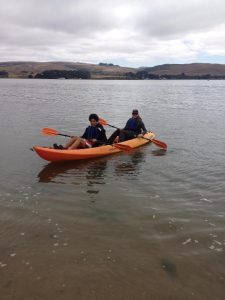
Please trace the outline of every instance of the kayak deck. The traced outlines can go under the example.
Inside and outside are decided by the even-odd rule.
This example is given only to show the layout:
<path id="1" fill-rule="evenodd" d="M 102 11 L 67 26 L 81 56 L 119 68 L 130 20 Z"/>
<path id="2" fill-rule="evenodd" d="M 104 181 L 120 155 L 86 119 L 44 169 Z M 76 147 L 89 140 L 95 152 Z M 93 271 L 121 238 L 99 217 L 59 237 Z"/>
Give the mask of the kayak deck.
<path id="1" fill-rule="evenodd" d="M 98 147 L 81 149 L 67 150 L 63 150 L 53 149 L 48 147 L 34 146 L 33 148 L 40 157 L 48 161 L 54 162 L 58 161 L 77 160 L 89 159 L 113 154 L 120 152 L 122 151 L 112 145 L 103 145 L 105 146 L 100 146 Z M 119 143 L 119 144 L 123 145 L 127 145 L 131 147 L 132 148 L 136 148 L 151 142 L 147 140 L 142 138 L 134 138 L 134 139 Z M 152 132 L 148 132 L 143 136 L 148 139 L 153 139 L 156 135 Z"/>

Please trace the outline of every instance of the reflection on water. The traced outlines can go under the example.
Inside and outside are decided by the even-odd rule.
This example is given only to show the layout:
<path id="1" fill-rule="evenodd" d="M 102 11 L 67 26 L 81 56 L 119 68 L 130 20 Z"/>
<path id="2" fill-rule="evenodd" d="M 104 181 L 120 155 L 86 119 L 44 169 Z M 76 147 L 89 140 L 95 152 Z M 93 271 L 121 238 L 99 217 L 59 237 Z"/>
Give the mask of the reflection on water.
<path id="1" fill-rule="evenodd" d="M 80 184 L 73 179 L 79 178 L 85 174 L 87 180 L 89 185 L 96 184 L 104 184 L 103 178 L 104 176 L 104 172 L 107 166 L 107 159 L 103 159 L 98 159 L 95 161 L 72 161 L 56 163 L 50 163 L 45 166 L 37 176 L 40 182 L 47 183 L 51 182 L 65 184 L 63 183 L 67 183 Z M 67 177 L 73 181 L 71 182 L 66 181 Z"/>
<path id="2" fill-rule="evenodd" d="M 130 174 L 130 175 L 137 176 L 141 173 L 140 172 L 141 163 L 143 163 L 146 155 L 142 150 L 138 149 L 126 157 L 126 161 L 122 162 L 115 163 L 115 172 L 116 176 L 122 176 Z"/>
<path id="3" fill-rule="evenodd" d="M 99 188 L 96 188 L 96 186 L 105 184 L 104 175 L 105 177 L 105 172 L 107 165 L 107 158 L 102 159 L 97 159 L 93 161 L 72 161 L 57 163 L 50 163 L 46 165 L 38 175 L 39 182 L 48 183 L 67 184 L 80 185 L 84 185 L 84 180 L 85 180 L 87 188 L 86 192 L 90 194 L 99 194 Z"/>
<path id="4" fill-rule="evenodd" d="M 73 161 L 54 163 L 50 163 L 46 165 L 37 176 L 39 183 L 53 183 L 58 185 L 60 184 L 64 185 L 65 189 L 68 184 L 77 186 L 84 190 L 88 194 L 89 194 L 92 202 L 96 201 L 93 198 L 102 190 L 102 186 L 110 183 L 111 178 L 115 176 L 118 177 L 122 176 L 126 176 L 129 178 L 135 178 L 140 175 L 141 169 L 141 163 L 143 163 L 145 156 L 144 152 L 138 149 L 129 154 L 123 155 L 117 154 L 112 157 L 108 157 L 98 158 L 93 160 L 81 161 Z"/>
<path id="5" fill-rule="evenodd" d="M 167 151 L 168 150 L 160 149 L 155 149 L 154 151 L 153 149 L 151 153 L 155 156 L 162 156 L 166 155 Z"/>
<path id="6" fill-rule="evenodd" d="M 137 149 L 130 154 L 123 157 L 123 161 L 121 163 L 121 158 L 117 153 L 118 160 L 111 157 L 107 157 L 99 158 L 93 160 L 81 161 L 71 161 L 54 163 L 50 163 L 45 166 L 37 176 L 39 182 L 47 183 L 68 184 L 73 184 L 78 185 L 82 183 L 83 185 L 83 180 L 80 179 L 85 179 L 89 187 L 100 184 L 105 184 L 105 179 L 107 171 L 107 165 L 109 169 L 108 172 L 112 173 L 114 170 L 116 176 L 120 176 L 129 175 L 138 176 L 140 172 L 139 166 L 144 162 L 145 157 L 145 153 L 139 149 Z M 97 193 L 97 191 L 88 190 L 89 193 Z"/>

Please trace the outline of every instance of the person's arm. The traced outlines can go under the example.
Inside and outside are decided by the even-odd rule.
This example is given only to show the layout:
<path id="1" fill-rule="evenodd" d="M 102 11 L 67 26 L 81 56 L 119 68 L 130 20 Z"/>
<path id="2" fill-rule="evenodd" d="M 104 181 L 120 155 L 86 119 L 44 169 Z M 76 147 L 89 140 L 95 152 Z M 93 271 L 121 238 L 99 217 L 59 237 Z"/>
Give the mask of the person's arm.
<path id="1" fill-rule="evenodd" d="M 128 128 L 129 124 L 130 118 L 126 123 L 125 127 L 121 130 L 129 130 L 129 126 Z"/>
<path id="2" fill-rule="evenodd" d="M 139 126 L 141 127 L 139 127 L 142 131 L 142 133 L 138 135 L 138 137 L 142 137 L 143 135 L 147 133 L 147 130 L 142 120 L 140 120 Z"/>
<path id="3" fill-rule="evenodd" d="M 102 138 L 104 142 L 107 142 L 107 138 L 106 133 L 104 130 Z"/>
<path id="4" fill-rule="evenodd" d="M 107 141 L 106 132 L 103 126 L 101 125 L 99 125 L 99 130 L 100 128 L 99 133 L 99 137 L 97 138 L 101 141 L 106 142 Z"/>
<path id="5" fill-rule="evenodd" d="M 106 132 L 104 128 L 103 131 L 101 133 L 101 141 L 102 141 L 106 142 L 107 140 Z"/>
<path id="6" fill-rule="evenodd" d="M 81 138 L 85 138 L 86 140 L 87 136 L 87 129 L 86 127 L 85 131 L 81 137 Z"/>
<path id="7" fill-rule="evenodd" d="M 142 127 L 141 127 L 143 131 L 143 134 L 146 134 L 147 132 L 147 130 L 144 123 L 143 122 L 142 120 Z"/>
<path id="8" fill-rule="evenodd" d="M 101 132 L 105 132 L 105 128 L 102 126 L 104 125 L 98 124 L 98 128 L 99 127 Z"/>

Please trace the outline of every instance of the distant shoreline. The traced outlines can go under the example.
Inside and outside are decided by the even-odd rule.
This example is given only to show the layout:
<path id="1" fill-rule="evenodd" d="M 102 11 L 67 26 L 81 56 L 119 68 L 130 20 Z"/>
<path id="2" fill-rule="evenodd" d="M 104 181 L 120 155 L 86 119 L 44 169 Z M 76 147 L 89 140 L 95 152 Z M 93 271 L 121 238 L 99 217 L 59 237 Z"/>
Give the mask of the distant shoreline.
<path id="1" fill-rule="evenodd" d="M 109 63 L 92 64 L 75 62 L 0 62 L 0 78 L 18 78 L 25 79 L 23 78 L 38 79 L 73 79 L 77 80 L 81 79 L 102 80 L 225 80 L 225 64 L 192 63 L 190 64 L 167 64 L 150 67 L 143 67 L 135 68 L 123 67 Z"/>
<path id="2" fill-rule="evenodd" d="M 80 78 L 39 78 L 13 77 L 0 77 L 0 81 L 2 79 L 7 79 L 11 80 L 15 79 L 26 80 L 24 79 L 35 80 L 60 80 L 58 81 L 65 80 L 72 80 L 76 81 L 83 80 L 88 80 L 95 81 L 93 80 L 100 81 L 116 80 L 127 81 L 169 81 L 176 80 L 180 81 L 185 80 L 205 80 L 209 81 L 214 80 L 225 80 L 225 77 L 221 78 L 212 78 L 214 77 L 206 78 L 171 78 L 153 79 L 135 79 L 117 78 L 86 78 L 88 79 Z"/>

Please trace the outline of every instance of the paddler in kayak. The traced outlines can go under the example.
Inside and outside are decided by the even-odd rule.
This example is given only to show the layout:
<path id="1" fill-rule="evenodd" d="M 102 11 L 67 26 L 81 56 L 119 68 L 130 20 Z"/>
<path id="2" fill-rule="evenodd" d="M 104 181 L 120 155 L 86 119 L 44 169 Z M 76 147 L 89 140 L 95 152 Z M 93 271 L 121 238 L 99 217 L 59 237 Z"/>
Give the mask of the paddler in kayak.
<path id="1" fill-rule="evenodd" d="M 107 142 L 107 138 L 106 136 L 104 127 L 100 124 L 99 123 L 99 118 L 97 114 L 90 114 L 89 117 L 90 125 L 86 128 L 84 133 L 81 137 L 75 136 L 67 143 L 64 146 L 55 144 L 52 146 L 56 149 L 62 149 L 60 150 L 67 149 L 71 149 L 69 150 L 76 149 L 81 149 L 95 147 L 102 145 Z"/>
<path id="2" fill-rule="evenodd" d="M 114 143 L 115 139 L 119 140 L 118 141 L 118 142 L 122 142 L 128 140 L 138 137 L 142 137 L 147 131 L 143 122 L 141 118 L 137 109 L 133 109 L 132 113 L 132 117 L 128 120 L 124 128 L 122 129 L 118 129 L 112 134 L 108 140 L 109 145 L 110 144 Z"/>

